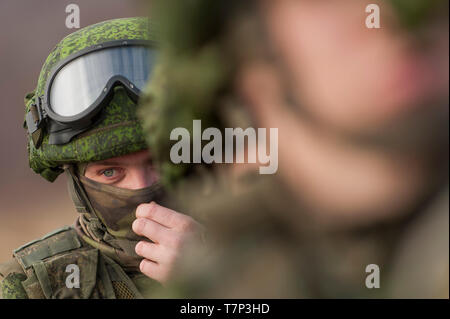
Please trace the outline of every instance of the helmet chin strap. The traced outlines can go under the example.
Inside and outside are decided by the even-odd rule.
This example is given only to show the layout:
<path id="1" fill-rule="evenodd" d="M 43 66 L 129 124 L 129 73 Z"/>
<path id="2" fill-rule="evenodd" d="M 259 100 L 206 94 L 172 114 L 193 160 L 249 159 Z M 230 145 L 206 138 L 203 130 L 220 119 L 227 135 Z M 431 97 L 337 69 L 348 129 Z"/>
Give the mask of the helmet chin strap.
<path id="1" fill-rule="evenodd" d="M 74 166 L 76 165 L 67 165 L 67 164 L 63 166 L 64 171 L 66 172 L 68 185 L 68 190 L 76 209 L 81 215 L 79 219 L 81 226 L 86 233 L 90 235 L 91 238 L 98 242 L 102 241 L 103 234 L 106 230 L 106 228 L 102 223 L 98 216 L 96 215 L 91 203 L 86 193 L 79 180 L 78 175 L 76 171 L 81 169 Z M 85 219 L 88 219 L 89 224 L 92 224 L 96 225 L 95 229 L 100 231 L 95 231 L 86 225 Z M 84 171 L 85 166 L 81 168 Z"/>
<path id="2" fill-rule="evenodd" d="M 68 189 L 76 208 L 79 213 L 94 213 L 94 210 L 81 184 L 77 175 L 76 170 L 74 165 L 69 165 L 65 164 L 63 168 L 68 178 Z"/>

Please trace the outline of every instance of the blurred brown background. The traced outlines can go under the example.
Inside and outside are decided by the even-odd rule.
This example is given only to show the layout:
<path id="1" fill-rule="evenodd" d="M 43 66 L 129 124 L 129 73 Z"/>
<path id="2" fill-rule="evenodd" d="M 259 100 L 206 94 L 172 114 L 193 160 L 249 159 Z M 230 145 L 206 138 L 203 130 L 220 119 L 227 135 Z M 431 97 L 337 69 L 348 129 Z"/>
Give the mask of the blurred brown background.
<path id="1" fill-rule="evenodd" d="M 67 5 L 73 3 L 80 7 L 80 28 L 105 20 L 122 17 L 142 16 L 144 7 L 143 2 L 138 0 L 79 0 L 75 1 L 47 0 L 34 1 L 28 0 L 1 0 L 0 5 L 0 112 L 0 177 L 0 263 L 11 257 L 12 250 L 29 241 L 38 238 L 60 226 L 73 224 L 77 214 L 66 190 L 66 179 L 62 174 L 54 183 L 50 183 L 34 173 L 28 166 L 25 131 L 22 127 L 24 112 L 23 100 L 26 93 L 34 89 L 41 68 L 47 56 L 55 45 L 66 35 L 77 30 L 66 28 L 65 21 L 68 14 L 64 11 Z"/>

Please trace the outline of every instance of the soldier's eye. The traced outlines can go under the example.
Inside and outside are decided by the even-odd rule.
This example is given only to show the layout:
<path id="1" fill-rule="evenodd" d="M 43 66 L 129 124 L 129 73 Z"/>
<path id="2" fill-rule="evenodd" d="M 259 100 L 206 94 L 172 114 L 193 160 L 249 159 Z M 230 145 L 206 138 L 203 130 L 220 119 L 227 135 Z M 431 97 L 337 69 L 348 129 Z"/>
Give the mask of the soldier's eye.
<path id="1" fill-rule="evenodd" d="M 106 177 L 113 177 L 114 175 L 114 169 L 107 169 L 105 170 L 104 170 L 102 174 Z"/>

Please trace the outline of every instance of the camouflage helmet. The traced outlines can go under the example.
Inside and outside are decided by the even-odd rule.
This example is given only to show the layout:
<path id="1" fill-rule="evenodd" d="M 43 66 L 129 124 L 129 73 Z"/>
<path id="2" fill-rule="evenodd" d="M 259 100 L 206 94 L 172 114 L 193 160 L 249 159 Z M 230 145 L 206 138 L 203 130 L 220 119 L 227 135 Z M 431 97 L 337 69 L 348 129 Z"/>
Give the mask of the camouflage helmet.
<path id="1" fill-rule="evenodd" d="M 39 130 L 39 144 L 36 143 L 36 137 L 31 134 L 27 135 L 27 145 L 29 164 L 34 171 L 52 183 L 63 171 L 63 165 L 84 162 L 97 161 L 130 153 L 147 148 L 140 123 L 136 115 L 136 105 L 128 96 L 124 88 L 115 86 L 112 100 L 103 108 L 101 120 L 84 132 L 74 137 L 67 143 L 60 145 L 49 144 L 49 134 L 43 130 Z M 67 36 L 51 51 L 44 64 L 40 73 L 36 89 L 25 97 L 26 114 L 30 112 L 30 108 L 35 104 L 35 98 L 44 95 L 46 82 L 55 66 L 68 57 L 88 48 L 112 41 L 121 40 L 135 40 L 154 41 L 155 38 L 147 18 L 124 18 L 105 21 L 81 29 Z M 27 120 L 23 126 L 27 129 Z"/>

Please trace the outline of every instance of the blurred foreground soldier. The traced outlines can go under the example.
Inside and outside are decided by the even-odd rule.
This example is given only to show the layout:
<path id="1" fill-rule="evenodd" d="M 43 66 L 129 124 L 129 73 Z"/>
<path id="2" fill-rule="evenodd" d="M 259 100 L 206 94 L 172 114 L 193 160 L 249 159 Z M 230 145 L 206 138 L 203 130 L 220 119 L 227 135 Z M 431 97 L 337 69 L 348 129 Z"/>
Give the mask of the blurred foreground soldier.
<path id="1" fill-rule="evenodd" d="M 197 1 L 182 2 L 165 0 L 157 3 L 155 17 L 161 20 L 162 42 L 161 64 L 149 87 L 146 103 L 141 110 L 152 148 L 156 149 L 166 183 L 179 188 L 181 197 L 192 199 L 190 210 L 207 223 L 210 247 L 204 256 L 198 250 L 188 255 L 183 273 L 165 296 L 190 297 L 448 297 L 449 282 L 448 221 L 448 1 L 376 1 L 380 5 L 382 29 L 370 29 L 365 26 L 366 6 L 373 1 L 293 1 Z M 248 164 L 216 165 L 217 185 L 194 181 L 190 184 L 177 182 L 192 166 L 171 163 L 169 155 L 173 142 L 167 138 L 174 127 L 192 129 L 192 119 L 202 119 L 202 127 L 278 128 L 278 171 L 274 176 L 261 175 Z M 194 199 L 204 191 L 209 200 Z"/>
<path id="2" fill-rule="evenodd" d="M 138 97 L 152 70 L 156 53 L 153 33 L 146 18 L 125 18 L 102 22 L 82 29 L 65 37 L 50 54 L 41 71 L 36 90 L 26 97 L 26 109 L 25 126 L 28 132 L 28 154 L 31 168 L 51 183 L 63 172 L 67 174 L 69 191 L 79 215 L 74 226 L 62 228 L 14 250 L 14 258 L 9 262 L 0 265 L 0 298 L 112 298 L 129 299 L 149 297 L 155 287 L 169 278 L 175 260 L 181 250 L 181 243 L 187 241 L 198 225 L 191 218 L 159 205 L 163 199 L 163 190 L 159 182 L 159 174 L 154 168 L 135 109 Z M 150 246 L 152 251 L 151 259 L 144 259 L 139 255 Z"/>

